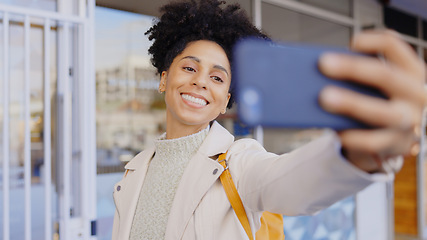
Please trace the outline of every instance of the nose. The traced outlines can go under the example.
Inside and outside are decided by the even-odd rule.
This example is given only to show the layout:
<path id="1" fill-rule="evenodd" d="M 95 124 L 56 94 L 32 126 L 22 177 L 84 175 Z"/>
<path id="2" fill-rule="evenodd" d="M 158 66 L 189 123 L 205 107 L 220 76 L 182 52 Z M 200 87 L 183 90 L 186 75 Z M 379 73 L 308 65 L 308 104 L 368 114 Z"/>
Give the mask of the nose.
<path id="1" fill-rule="evenodd" d="M 196 86 L 202 88 L 206 90 L 208 86 L 208 81 L 207 77 L 203 74 L 197 74 L 199 75 L 195 76 L 194 77 L 192 80 L 191 85 Z"/>

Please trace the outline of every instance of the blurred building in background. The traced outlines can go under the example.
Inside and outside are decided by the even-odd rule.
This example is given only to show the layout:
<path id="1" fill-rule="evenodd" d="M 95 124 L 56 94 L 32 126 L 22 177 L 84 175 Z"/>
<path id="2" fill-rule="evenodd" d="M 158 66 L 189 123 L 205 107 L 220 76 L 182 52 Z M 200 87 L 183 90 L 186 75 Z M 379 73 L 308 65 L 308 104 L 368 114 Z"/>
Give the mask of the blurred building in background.
<path id="1" fill-rule="evenodd" d="M 165 130 L 165 106 L 162 95 L 157 93 L 159 78 L 151 64 L 147 52 L 150 43 L 144 34 L 159 15 L 158 8 L 169 0 L 148 1 L 114 0 L 0 0 L 0 203 L 0 239 L 37 239 L 110 239 L 114 208 L 112 186 L 122 177 L 124 164 Z M 388 27 L 397 30 L 422 58 L 427 61 L 427 1 L 420 0 L 229 0 L 241 4 L 255 24 L 277 40 L 334 46 L 347 47 L 352 36 L 363 30 Z M 402 171 L 397 176 L 394 184 L 376 184 L 356 195 L 340 202 L 314 216 L 300 217 L 285 217 L 284 229 L 288 240 L 347 239 L 427 239 L 427 166 L 425 140 L 417 157 L 408 157 Z M 217 120 L 238 137 L 253 137 L 263 143 L 267 150 L 277 153 L 288 152 L 320 135 L 322 129 L 250 129 L 242 125 L 233 109 Z"/>

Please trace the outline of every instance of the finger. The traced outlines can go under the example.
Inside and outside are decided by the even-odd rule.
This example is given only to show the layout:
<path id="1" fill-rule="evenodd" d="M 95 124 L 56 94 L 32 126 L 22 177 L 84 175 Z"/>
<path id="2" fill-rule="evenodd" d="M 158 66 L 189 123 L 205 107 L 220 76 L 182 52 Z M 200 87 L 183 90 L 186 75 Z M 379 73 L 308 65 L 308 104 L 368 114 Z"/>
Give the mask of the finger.
<path id="1" fill-rule="evenodd" d="M 352 49 L 358 51 L 368 53 L 379 53 L 385 56 L 387 60 L 394 64 L 399 66 L 410 72 L 415 78 L 420 80 L 424 80 L 425 74 L 425 67 L 422 61 L 419 60 L 417 55 L 413 49 L 406 43 L 400 38 L 398 33 L 389 30 L 380 32 L 376 31 L 371 31 L 360 34 L 354 37 L 352 43 Z"/>
<path id="2" fill-rule="evenodd" d="M 339 133 L 343 148 L 351 149 L 353 151 L 357 151 L 364 152 L 368 154 L 377 154 L 383 156 L 389 156 L 404 155 L 409 154 L 412 146 L 414 142 L 414 137 L 411 131 L 397 131 L 389 129 L 378 129 L 376 130 L 349 130 L 343 131 Z"/>
<path id="3" fill-rule="evenodd" d="M 409 105 L 399 101 L 390 101 L 362 94 L 346 89 L 333 86 L 328 86 L 322 90 L 319 96 L 319 104 L 327 111 L 333 113 L 347 116 L 363 122 L 369 125 L 380 127 L 388 127 L 406 130 L 407 129 L 413 129 L 419 122 L 420 116 L 419 111 L 412 109 Z"/>
<path id="4" fill-rule="evenodd" d="M 326 76 L 337 79 L 346 80 L 352 80 L 358 83 L 380 89 L 389 97 L 401 97 L 415 101 L 423 105 L 426 99 L 426 94 L 423 88 L 423 84 L 418 81 L 410 81 L 411 77 L 399 70 L 383 63 L 376 58 L 341 54 L 332 54 L 331 53 L 322 55 L 319 61 L 319 68 Z"/>
<path id="5" fill-rule="evenodd" d="M 378 162 L 376 161 L 375 160 L 373 156 L 365 153 L 365 152 L 347 150 L 344 152 L 346 153 L 345 157 L 358 168 L 368 172 L 372 172 L 378 170 L 379 168 Z"/>

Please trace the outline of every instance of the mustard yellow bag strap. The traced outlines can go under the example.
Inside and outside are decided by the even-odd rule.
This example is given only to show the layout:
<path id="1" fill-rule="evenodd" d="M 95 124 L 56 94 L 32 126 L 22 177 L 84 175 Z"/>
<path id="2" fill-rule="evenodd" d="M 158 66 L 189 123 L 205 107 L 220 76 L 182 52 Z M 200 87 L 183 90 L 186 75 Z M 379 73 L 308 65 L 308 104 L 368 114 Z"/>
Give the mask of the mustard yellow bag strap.
<path id="1" fill-rule="evenodd" d="M 220 176 L 220 180 L 224 188 L 231 205 L 244 229 L 250 240 L 254 240 L 253 236 L 247 216 L 243 204 L 232 179 L 232 177 L 228 169 L 228 166 L 226 160 L 226 154 L 228 153 L 224 153 L 219 156 L 218 161 L 225 169 Z"/>

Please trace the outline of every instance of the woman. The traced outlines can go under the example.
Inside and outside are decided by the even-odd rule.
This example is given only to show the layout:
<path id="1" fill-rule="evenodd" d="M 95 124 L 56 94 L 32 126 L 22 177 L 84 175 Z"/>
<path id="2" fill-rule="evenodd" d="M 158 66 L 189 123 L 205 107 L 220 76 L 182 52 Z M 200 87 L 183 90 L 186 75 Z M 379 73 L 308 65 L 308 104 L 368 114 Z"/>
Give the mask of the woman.
<path id="1" fill-rule="evenodd" d="M 413 130 L 420 122 L 423 107 L 426 101 L 424 89 L 425 69 L 423 64 L 412 51 L 395 33 L 388 31 L 364 33 L 355 37 L 352 44 L 354 50 L 367 53 L 381 53 L 386 57 L 386 62 L 360 56 L 324 55 L 319 62 L 319 67 L 325 75 L 338 79 L 347 79 L 378 88 L 388 96 L 389 100 L 381 100 L 333 87 L 324 88 L 319 97 L 320 104 L 328 111 L 349 116 L 376 127 L 370 130 L 351 129 L 336 133 L 331 131 L 318 139 L 290 153 L 279 156 L 265 151 L 263 147 L 254 140 L 246 139 L 235 141 L 232 135 L 214 120 L 220 114 L 224 114 L 233 101 L 232 60 L 230 53 L 233 45 L 240 38 L 250 36 L 267 38 L 254 27 L 236 5 L 224 7 L 216 0 L 206 0 L 199 3 L 192 1 L 173 3 L 164 6 L 162 18 L 148 31 L 150 39 L 155 41 L 149 51 L 153 56 L 152 61 L 161 76 L 159 91 L 165 94 L 167 110 L 167 132 L 150 148 L 140 153 L 126 165 L 126 173 L 123 179 L 115 185 L 114 196 L 116 207 L 113 234 L 114 239 L 248 239 L 231 207 L 219 179 L 224 169 L 216 160 L 219 154 L 226 152 L 229 168 L 245 207 L 253 233 L 260 227 L 260 215 L 265 210 L 289 215 L 312 214 L 345 197 L 353 194 L 374 182 L 391 180 L 394 175 L 387 167 L 403 154 L 408 154 L 419 135 Z"/>

